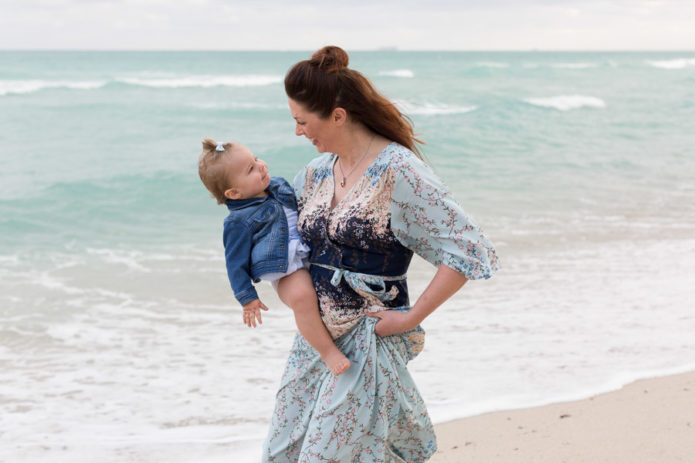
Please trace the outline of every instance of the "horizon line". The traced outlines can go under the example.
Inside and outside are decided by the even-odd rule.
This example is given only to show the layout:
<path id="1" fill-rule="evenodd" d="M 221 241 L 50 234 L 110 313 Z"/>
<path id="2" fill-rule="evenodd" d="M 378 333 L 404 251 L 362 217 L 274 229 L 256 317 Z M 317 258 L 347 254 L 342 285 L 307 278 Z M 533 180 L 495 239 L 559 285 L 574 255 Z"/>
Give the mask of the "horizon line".
<path id="1" fill-rule="evenodd" d="M 497 53 L 536 52 L 540 53 L 549 52 L 575 52 L 579 53 L 588 52 L 604 52 L 609 53 L 624 52 L 628 53 L 651 52 L 674 52 L 695 53 L 695 49 L 579 49 L 541 49 L 537 48 L 523 49 L 411 49 L 392 47 L 358 48 L 341 47 L 352 52 L 474 52 Z M 107 48 L 84 48 L 61 48 L 57 49 L 45 48 L 0 48 L 0 52 L 288 52 L 312 52 L 316 49 L 209 49 L 205 48 L 195 49 L 153 48 L 149 49 Z"/>

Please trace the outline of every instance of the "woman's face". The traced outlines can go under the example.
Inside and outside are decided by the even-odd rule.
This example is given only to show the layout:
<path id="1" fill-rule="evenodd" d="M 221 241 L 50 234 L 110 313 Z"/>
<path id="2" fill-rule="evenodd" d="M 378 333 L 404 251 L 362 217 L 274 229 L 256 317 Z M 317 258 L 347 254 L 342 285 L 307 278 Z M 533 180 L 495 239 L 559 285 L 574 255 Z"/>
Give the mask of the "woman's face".
<path id="1" fill-rule="evenodd" d="M 313 143 L 319 153 L 328 152 L 332 152 L 331 149 L 333 147 L 336 133 L 336 126 L 332 122 L 331 116 L 325 119 L 320 118 L 318 114 L 307 110 L 304 105 L 288 98 L 288 102 L 291 113 L 296 122 L 295 133 L 298 136 L 303 135 Z"/>

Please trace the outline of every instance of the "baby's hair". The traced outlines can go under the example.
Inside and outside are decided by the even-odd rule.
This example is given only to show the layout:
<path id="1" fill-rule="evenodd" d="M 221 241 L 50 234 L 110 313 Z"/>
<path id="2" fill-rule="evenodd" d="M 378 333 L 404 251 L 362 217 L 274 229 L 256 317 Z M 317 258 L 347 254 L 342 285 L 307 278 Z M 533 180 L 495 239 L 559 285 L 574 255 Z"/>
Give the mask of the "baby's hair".
<path id="1" fill-rule="evenodd" d="M 202 142 L 203 149 L 199 159 L 199 175 L 202 182 L 219 204 L 225 203 L 226 198 L 224 194 L 231 186 L 224 160 L 230 154 L 234 144 L 229 142 L 220 144 L 209 138 L 205 138 Z"/>

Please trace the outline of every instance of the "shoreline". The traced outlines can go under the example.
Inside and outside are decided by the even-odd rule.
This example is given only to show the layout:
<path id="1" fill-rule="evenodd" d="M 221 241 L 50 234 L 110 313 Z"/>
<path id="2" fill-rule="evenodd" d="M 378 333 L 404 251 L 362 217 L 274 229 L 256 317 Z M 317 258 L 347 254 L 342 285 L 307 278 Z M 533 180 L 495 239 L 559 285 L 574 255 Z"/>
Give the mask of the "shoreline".
<path id="1" fill-rule="evenodd" d="M 433 463 L 478 462 L 566 462 L 570 463 L 619 462 L 686 462 L 695 459 L 695 371 L 634 381 L 615 391 L 594 395 L 584 399 L 529 408 L 493 412 L 434 425 L 439 449 L 429 461 Z"/>

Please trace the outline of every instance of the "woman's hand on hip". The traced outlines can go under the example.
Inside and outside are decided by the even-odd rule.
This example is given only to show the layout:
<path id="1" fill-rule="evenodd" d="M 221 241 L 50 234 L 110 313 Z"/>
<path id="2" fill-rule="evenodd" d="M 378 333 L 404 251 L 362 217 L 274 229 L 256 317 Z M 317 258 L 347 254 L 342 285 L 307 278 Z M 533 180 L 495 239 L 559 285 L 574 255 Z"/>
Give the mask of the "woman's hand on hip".
<path id="1" fill-rule="evenodd" d="M 384 337 L 414 329 L 417 325 L 417 323 L 414 324 L 408 314 L 395 310 L 385 310 L 379 312 L 367 313 L 368 316 L 379 318 L 379 320 L 375 326 L 375 333 L 380 336 Z"/>
<path id="2" fill-rule="evenodd" d="M 405 313 L 395 310 L 388 310 L 366 314 L 380 319 L 375 326 L 375 334 L 384 337 L 414 329 L 429 315 L 467 282 L 467 278 L 463 275 L 445 265 L 440 265 L 439 269 L 426 289 L 409 311 Z"/>

